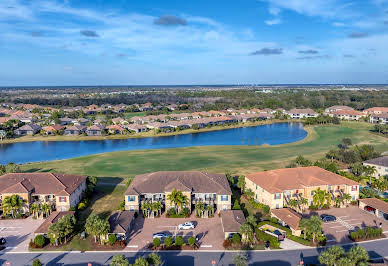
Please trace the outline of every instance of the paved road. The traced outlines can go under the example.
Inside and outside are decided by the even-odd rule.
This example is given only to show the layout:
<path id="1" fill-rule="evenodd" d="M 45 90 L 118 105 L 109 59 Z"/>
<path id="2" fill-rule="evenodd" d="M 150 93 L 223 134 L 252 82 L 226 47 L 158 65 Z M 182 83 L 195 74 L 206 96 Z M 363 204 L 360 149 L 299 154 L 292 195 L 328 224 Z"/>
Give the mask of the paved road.
<path id="1" fill-rule="evenodd" d="M 31 265 L 34 258 L 38 258 L 46 265 L 86 265 L 90 262 L 94 265 L 105 265 L 109 264 L 111 257 L 118 253 L 108 252 L 88 252 L 84 253 L 17 253 L 0 253 L 0 265 L 5 265 L 6 260 L 12 263 L 9 265 Z M 249 264 L 256 266 L 260 265 L 285 266 L 298 265 L 301 255 L 304 258 L 305 264 L 310 264 L 317 263 L 317 257 L 321 249 L 306 249 L 302 250 L 287 250 L 271 251 L 249 252 Z M 232 265 L 234 252 L 165 252 L 160 254 L 167 265 L 212 265 L 212 260 L 216 261 L 216 265 Z M 375 258 L 388 257 L 388 239 L 364 243 L 361 245 L 368 250 L 371 258 Z M 125 254 L 129 259 L 132 264 L 135 257 L 145 254 L 140 252 L 138 253 L 126 252 Z M 344 248 L 350 248 L 349 245 Z"/>

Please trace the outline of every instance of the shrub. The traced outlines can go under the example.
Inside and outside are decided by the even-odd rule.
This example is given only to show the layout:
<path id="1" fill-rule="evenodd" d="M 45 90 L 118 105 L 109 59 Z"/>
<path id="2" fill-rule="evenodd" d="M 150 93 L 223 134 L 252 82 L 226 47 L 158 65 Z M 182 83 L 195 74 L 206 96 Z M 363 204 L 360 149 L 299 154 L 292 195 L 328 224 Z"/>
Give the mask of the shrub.
<path id="1" fill-rule="evenodd" d="M 173 208 L 169 208 L 167 212 L 168 216 L 172 216 L 176 214 L 176 212 L 175 208 L 171 207 Z"/>
<path id="2" fill-rule="evenodd" d="M 233 234 L 232 239 L 232 240 L 234 244 L 240 244 L 241 242 L 241 238 L 240 234 L 237 233 Z"/>
<path id="3" fill-rule="evenodd" d="M 32 266 L 42 266 L 42 264 L 39 259 L 37 259 L 37 258 L 33 260 Z"/>
<path id="4" fill-rule="evenodd" d="M 80 202 L 82 203 L 79 203 L 77 209 L 79 210 L 83 210 L 87 207 L 85 203 L 84 202 Z"/>
<path id="5" fill-rule="evenodd" d="M 153 244 L 155 247 L 159 247 L 161 243 L 161 240 L 159 238 L 155 238 L 154 240 L 153 238 Z"/>
<path id="6" fill-rule="evenodd" d="M 277 238 L 273 236 L 268 234 L 261 230 L 257 228 L 256 227 L 255 233 L 257 238 L 258 238 L 263 241 L 268 241 L 272 247 L 277 248 L 279 248 L 280 244 Z"/>
<path id="7" fill-rule="evenodd" d="M 42 235 L 37 235 L 34 239 L 34 244 L 39 247 L 40 247 L 40 248 L 44 246 L 46 242 L 46 238 Z"/>
<path id="8" fill-rule="evenodd" d="M 110 234 L 108 237 L 108 241 L 110 245 L 112 245 L 116 243 L 117 239 L 116 235 L 114 234 Z"/>
<path id="9" fill-rule="evenodd" d="M 195 243 L 195 238 L 191 236 L 191 237 L 188 238 L 188 244 L 193 247 Z"/>
<path id="10" fill-rule="evenodd" d="M 124 211 L 125 211 L 125 200 L 122 200 L 120 203 L 119 210 Z"/>
<path id="11" fill-rule="evenodd" d="M 260 203 L 256 202 L 253 198 L 250 198 L 249 201 L 250 205 L 251 204 L 253 208 L 258 209 L 262 209 L 264 213 L 268 214 L 270 211 L 270 207 L 267 205 Z"/>
<path id="12" fill-rule="evenodd" d="M 180 213 L 181 214 L 185 216 L 190 215 L 190 209 L 186 207 L 182 209 Z"/>
<path id="13" fill-rule="evenodd" d="M 268 220 L 273 223 L 277 224 L 278 223 L 278 219 L 274 217 L 270 217 Z"/>
<path id="14" fill-rule="evenodd" d="M 366 227 L 366 228 L 355 231 L 350 233 L 350 238 L 354 241 L 368 239 L 372 238 L 381 237 L 382 233 L 382 228 L 372 227 Z"/>
<path id="15" fill-rule="evenodd" d="M 172 237 L 170 236 L 166 238 L 165 237 L 164 244 L 168 247 L 170 247 L 172 244 Z"/>
<path id="16" fill-rule="evenodd" d="M 185 242 L 184 243 L 184 239 L 180 236 L 177 236 L 175 240 L 175 243 L 173 243 L 177 246 L 183 246 Z"/>
<path id="17" fill-rule="evenodd" d="M 234 202 L 233 207 L 232 209 L 235 210 L 241 210 L 241 207 L 237 198 Z"/>

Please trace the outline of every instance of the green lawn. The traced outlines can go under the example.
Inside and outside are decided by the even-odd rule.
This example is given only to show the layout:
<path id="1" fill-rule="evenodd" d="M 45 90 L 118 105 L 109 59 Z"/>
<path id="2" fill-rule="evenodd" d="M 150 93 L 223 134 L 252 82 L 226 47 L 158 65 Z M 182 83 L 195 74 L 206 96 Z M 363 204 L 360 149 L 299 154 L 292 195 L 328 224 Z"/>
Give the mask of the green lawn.
<path id="1" fill-rule="evenodd" d="M 388 139 L 369 132 L 373 125 L 357 122 L 345 122 L 338 126 L 331 125 L 325 126 L 307 127 L 309 134 L 307 138 L 299 142 L 295 143 L 273 146 L 264 145 L 260 146 L 211 146 L 154 150 L 147 150 L 125 151 L 108 153 L 57 161 L 40 163 L 33 163 L 21 166 L 26 171 L 52 171 L 92 175 L 103 177 L 132 177 L 137 174 L 156 171 L 179 170 L 201 170 L 218 172 L 222 173 L 228 171 L 241 174 L 257 171 L 273 169 L 285 166 L 298 155 L 302 155 L 312 160 L 320 158 L 330 149 L 335 147 L 345 137 L 351 138 L 355 144 L 373 144 L 380 151 L 388 151 Z"/>

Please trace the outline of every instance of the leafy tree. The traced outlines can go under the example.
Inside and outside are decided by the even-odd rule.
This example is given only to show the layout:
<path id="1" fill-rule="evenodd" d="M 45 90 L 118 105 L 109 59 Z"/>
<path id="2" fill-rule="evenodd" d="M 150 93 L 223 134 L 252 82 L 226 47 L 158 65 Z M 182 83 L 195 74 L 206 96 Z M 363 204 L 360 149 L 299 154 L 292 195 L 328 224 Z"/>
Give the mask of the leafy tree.
<path id="1" fill-rule="evenodd" d="M 360 246 L 353 246 L 349 251 L 347 255 L 353 265 L 358 265 L 362 262 L 363 263 L 367 263 L 369 259 L 369 255 L 367 251 L 363 248 Z"/>
<path id="2" fill-rule="evenodd" d="M 343 145 L 350 146 L 352 145 L 352 140 L 349 138 L 343 138 L 341 142 Z"/>
<path id="3" fill-rule="evenodd" d="M 253 238 L 252 236 L 253 234 L 253 230 L 250 224 L 246 222 L 240 226 L 239 233 L 241 234 L 242 238 L 242 242 L 246 244 L 252 242 Z"/>
<path id="4" fill-rule="evenodd" d="M 246 176 L 242 176 L 242 175 L 238 177 L 237 186 L 241 191 L 243 193 L 244 193 L 246 184 L 245 177 Z"/>
<path id="5" fill-rule="evenodd" d="M 237 266 L 245 266 L 249 265 L 247 263 L 248 258 L 247 254 L 243 253 L 240 253 L 233 256 L 233 263 Z"/>
<path id="6" fill-rule="evenodd" d="M 110 266 L 129 266 L 129 262 L 127 258 L 124 255 L 120 254 L 116 254 L 118 255 L 114 255 L 110 264 Z"/>
<path id="7" fill-rule="evenodd" d="M 240 234 L 236 233 L 234 234 L 233 235 L 232 239 L 233 243 L 238 244 L 242 243 L 241 242 L 241 238 Z"/>
<path id="8" fill-rule="evenodd" d="M 296 158 L 295 163 L 296 161 L 296 165 L 297 164 L 304 167 L 311 166 L 312 166 L 312 162 L 309 160 L 300 155 Z"/>
<path id="9" fill-rule="evenodd" d="M 155 247 L 159 247 L 161 243 L 161 240 L 158 238 L 154 238 L 153 240 L 153 244 Z"/>
<path id="10" fill-rule="evenodd" d="M 133 266 L 148 266 L 149 264 L 146 258 L 142 257 L 138 257 L 137 259 L 136 257 L 135 264 L 134 262 Z"/>
<path id="11" fill-rule="evenodd" d="M 154 266 L 162 265 L 163 262 L 160 256 L 156 253 L 151 253 L 147 256 L 147 260 L 150 266 L 151 265 L 156 265 Z"/>
<path id="12" fill-rule="evenodd" d="M 309 225 L 309 220 L 305 218 L 302 218 L 300 221 L 299 226 L 302 230 L 304 234 L 304 239 L 306 239 L 307 235 L 307 230 L 309 229 L 307 229 Z"/>
<path id="13" fill-rule="evenodd" d="M 116 243 L 117 239 L 116 235 L 114 234 L 109 234 L 108 239 L 108 241 L 110 245 L 114 245 Z"/>
<path id="14" fill-rule="evenodd" d="M 125 180 L 125 184 L 127 188 L 129 187 L 133 179 L 129 177 L 128 176 Z"/>
<path id="15" fill-rule="evenodd" d="M 45 245 L 46 241 L 45 237 L 42 235 L 39 235 L 35 236 L 34 240 L 34 244 L 39 247 L 43 247 Z"/>
<path id="16" fill-rule="evenodd" d="M 5 168 L 6 171 L 4 172 L 9 173 L 21 173 L 22 171 L 19 166 L 19 165 L 12 163 L 10 163 L 6 165 Z"/>
<path id="17" fill-rule="evenodd" d="M 376 188 L 381 192 L 383 192 L 387 190 L 388 188 L 388 179 L 387 179 L 383 177 L 379 178 L 373 183 L 375 184 L 373 184 L 375 188 Z"/>
<path id="18" fill-rule="evenodd" d="M 42 266 L 43 265 L 38 258 L 37 258 L 33 260 L 32 266 Z"/>
<path id="19" fill-rule="evenodd" d="M 298 206 L 298 201 L 295 199 L 291 199 L 288 203 L 289 207 L 290 207 L 294 209 L 296 209 Z"/>
<path id="20" fill-rule="evenodd" d="M 321 233 L 322 231 L 322 221 L 319 216 L 313 215 L 315 216 L 311 216 L 309 219 L 307 230 L 313 237 L 313 241 L 315 242 L 317 235 Z"/>
<path id="21" fill-rule="evenodd" d="M 175 239 L 175 243 L 173 243 L 177 246 L 183 246 L 185 242 L 184 243 L 184 239 L 180 236 L 177 236 Z"/>
<path id="22" fill-rule="evenodd" d="M 67 236 L 73 233 L 74 231 L 76 220 L 74 216 L 69 215 L 65 215 L 60 219 L 59 219 L 58 223 L 61 223 L 62 225 L 63 234 L 65 239 L 65 243 L 67 243 Z"/>
<path id="23" fill-rule="evenodd" d="M 377 196 L 377 192 L 373 189 L 368 187 L 363 187 L 365 188 L 361 188 L 360 191 L 359 196 L 360 194 L 360 198 L 373 198 Z"/>
<path id="24" fill-rule="evenodd" d="M 95 186 L 96 186 L 98 181 L 96 177 L 94 176 L 89 176 L 87 179 L 89 183 Z"/>
<path id="25" fill-rule="evenodd" d="M 325 251 L 321 253 L 318 259 L 321 264 L 324 264 L 329 266 L 336 265 L 336 261 L 342 256 L 344 256 L 345 253 L 342 247 L 338 246 L 331 246 Z"/>
<path id="26" fill-rule="evenodd" d="M 172 238 L 173 237 L 169 236 L 165 238 L 164 243 L 167 247 L 170 247 L 172 244 Z"/>
<path id="27" fill-rule="evenodd" d="M 191 236 L 191 237 L 188 238 L 188 244 L 193 247 L 195 243 L 195 238 Z"/>
<path id="28" fill-rule="evenodd" d="M 241 207 L 239 203 L 238 199 L 235 199 L 232 209 L 235 210 L 241 210 Z"/>

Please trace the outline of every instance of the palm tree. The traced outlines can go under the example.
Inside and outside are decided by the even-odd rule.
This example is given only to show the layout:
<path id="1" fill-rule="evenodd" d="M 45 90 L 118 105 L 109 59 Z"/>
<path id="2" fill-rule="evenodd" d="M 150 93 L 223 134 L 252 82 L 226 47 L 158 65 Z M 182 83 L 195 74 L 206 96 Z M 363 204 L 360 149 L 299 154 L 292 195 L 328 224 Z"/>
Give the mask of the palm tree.
<path id="1" fill-rule="evenodd" d="M 306 239 L 307 235 L 307 229 L 309 225 L 309 220 L 304 218 L 303 218 L 300 220 L 299 227 L 303 230 L 304 234 L 304 239 Z"/>
<path id="2" fill-rule="evenodd" d="M 201 202 L 200 202 L 196 204 L 195 207 L 196 211 L 196 215 L 199 217 L 202 217 L 203 215 L 203 211 L 204 213 L 205 208 L 204 204 Z"/>
<path id="3" fill-rule="evenodd" d="M 326 192 L 328 191 L 323 190 L 318 187 L 318 189 L 313 191 L 313 201 L 314 205 L 321 209 L 325 203 L 325 202 L 329 205 L 330 205 L 331 197 L 330 193 Z"/>
<path id="4" fill-rule="evenodd" d="M 317 235 L 322 232 L 322 221 L 320 217 L 315 215 L 309 218 L 308 226 L 307 227 L 307 231 L 313 235 L 313 240 L 315 243 L 316 237 Z"/>
<path id="5" fill-rule="evenodd" d="M 43 203 L 41 207 L 42 210 L 44 215 L 45 215 L 46 219 L 51 213 L 51 205 L 47 203 Z"/>
<path id="6" fill-rule="evenodd" d="M 212 217 L 214 214 L 214 206 L 212 205 L 208 205 L 207 208 L 209 215 L 210 216 Z"/>
<path id="7" fill-rule="evenodd" d="M 346 193 L 344 193 L 342 197 L 342 198 L 345 202 L 346 205 L 352 198 L 350 194 Z"/>
<path id="8" fill-rule="evenodd" d="M 157 212 L 157 213 L 160 217 L 161 215 L 162 204 L 158 201 L 154 202 L 153 201 L 152 207 L 153 211 Z"/>
<path id="9" fill-rule="evenodd" d="M 388 189 L 388 180 L 386 178 L 382 177 L 378 179 L 374 182 L 374 187 L 376 187 L 381 193 L 382 191 L 382 193 Z"/>
<path id="10" fill-rule="evenodd" d="M 335 205 L 336 207 L 340 207 L 341 203 L 342 203 L 342 199 L 340 197 L 336 197 L 335 200 Z"/>
<path id="11" fill-rule="evenodd" d="M 326 251 L 322 252 L 318 259 L 321 264 L 324 264 L 330 266 L 336 265 L 337 260 L 341 257 L 345 255 L 345 252 L 343 248 L 339 246 L 330 246 Z"/>
<path id="12" fill-rule="evenodd" d="M 187 196 L 182 193 L 182 191 L 173 189 L 171 193 L 167 196 L 167 199 L 174 205 L 176 212 L 176 213 L 180 213 L 180 211 L 183 207 L 184 206 L 188 204 L 188 200 Z"/>
<path id="13" fill-rule="evenodd" d="M 240 230 L 239 231 L 242 236 L 243 243 L 250 243 L 252 240 L 253 229 L 252 229 L 251 225 L 246 222 L 240 226 Z"/>
<path id="14" fill-rule="evenodd" d="M 288 204 L 291 208 L 296 209 L 298 206 L 298 201 L 295 199 L 291 199 Z"/>
<path id="15" fill-rule="evenodd" d="M 304 212 L 305 207 L 308 203 L 308 200 L 307 199 L 302 197 L 299 202 L 300 206 L 303 206 L 303 209 L 302 209 Z"/>
<path id="16" fill-rule="evenodd" d="M 148 202 L 147 201 L 145 202 L 141 205 L 141 209 L 143 212 L 144 217 L 149 217 L 149 213 L 152 208 L 152 205 Z"/>
<path id="17" fill-rule="evenodd" d="M 377 171 L 375 166 L 370 166 L 368 165 L 364 167 L 364 173 L 367 174 L 365 175 L 369 177 L 369 184 L 373 183 L 372 182 L 372 176 L 374 176 L 374 175 Z"/>
<path id="18" fill-rule="evenodd" d="M 40 208 L 40 207 L 38 203 L 33 203 L 30 208 L 30 210 L 32 213 L 34 218 L 37 218 L 39 215 L 38 216 Z"/>

